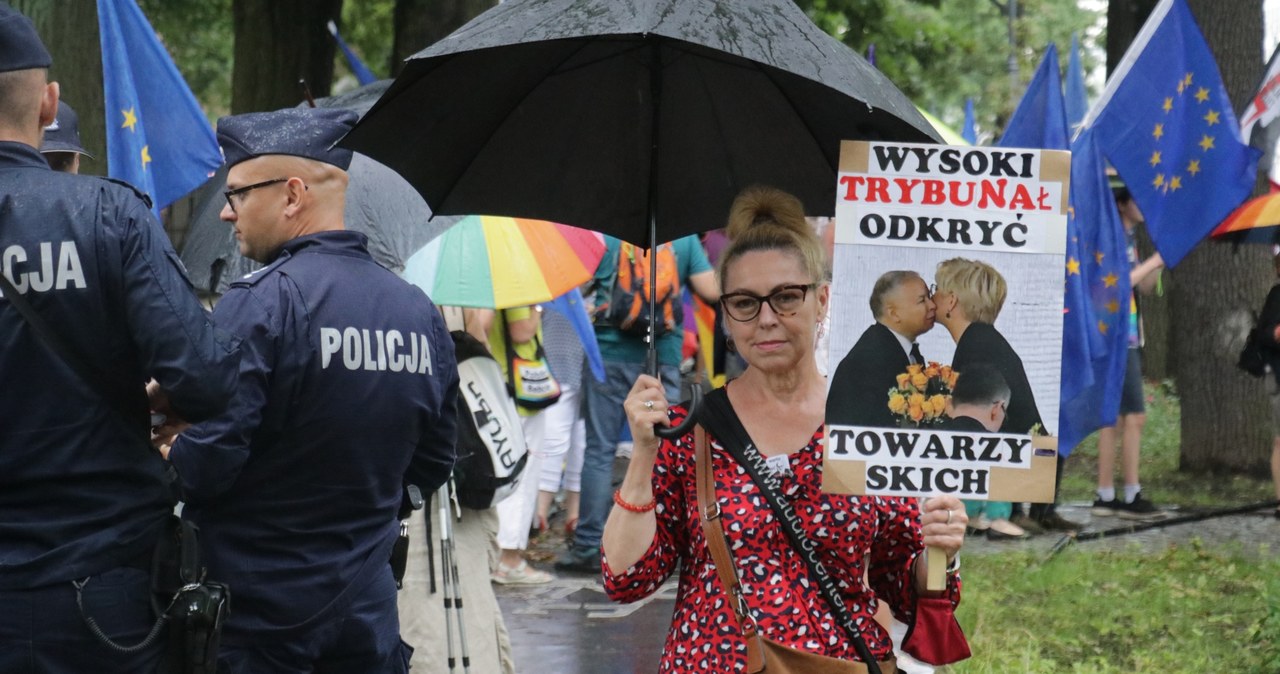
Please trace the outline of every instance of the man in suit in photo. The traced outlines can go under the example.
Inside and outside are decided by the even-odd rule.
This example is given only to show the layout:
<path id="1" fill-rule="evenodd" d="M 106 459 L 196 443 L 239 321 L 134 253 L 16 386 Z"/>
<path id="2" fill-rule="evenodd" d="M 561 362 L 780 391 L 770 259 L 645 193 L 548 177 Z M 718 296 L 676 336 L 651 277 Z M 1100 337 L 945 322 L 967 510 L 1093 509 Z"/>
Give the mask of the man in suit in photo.
<path id="1" fill-rule="evenodd" d="M 867 328 L 836 369 L 827 402 L 827 420 L 830 424 L 879 427 L 897 427 L 897 420 L 888 407 L 888 391 L 896 385 L 896 378 L 912 364 L 924 365 L 925 361 L 916 339 L 931 329 L 935 322 L 935 306 L 928 286 L 916 271 L 887 271 L 876 280 L 870 298 L 870 307 L 876 322 Z"/>

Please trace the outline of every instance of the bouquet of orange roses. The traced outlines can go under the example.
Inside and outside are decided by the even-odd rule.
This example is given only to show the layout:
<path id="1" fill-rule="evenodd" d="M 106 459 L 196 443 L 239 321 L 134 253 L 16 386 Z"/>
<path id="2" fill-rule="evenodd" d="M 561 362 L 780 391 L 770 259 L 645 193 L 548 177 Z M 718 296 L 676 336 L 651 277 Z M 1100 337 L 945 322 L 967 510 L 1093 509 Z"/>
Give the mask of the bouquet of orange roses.
<path id="1" fill-rule="evenodd" d="M 948 401 L 959 374 L 949 366 L 930 361 L 926 366 L 915 364 L 909 366 L 906 372 L 897 375 L 896 386 L 888 391 L 888 407 L 899 419 L 899 423 L 904 426 L 927 426 L 936 424 L 942 421 Z"/>

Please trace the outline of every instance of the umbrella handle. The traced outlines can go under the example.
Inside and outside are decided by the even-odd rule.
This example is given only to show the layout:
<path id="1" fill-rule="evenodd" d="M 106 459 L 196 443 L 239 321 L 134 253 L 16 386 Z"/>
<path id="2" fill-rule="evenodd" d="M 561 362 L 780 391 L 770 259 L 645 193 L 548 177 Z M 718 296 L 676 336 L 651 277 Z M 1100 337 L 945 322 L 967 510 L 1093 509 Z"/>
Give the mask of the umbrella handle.
<path id="1" fill-rule="evenodd" d="M 702 395 L 701 384 L 695 382 L 691 387 L 691 394 L 686 417 L 677 426 L 671 427 L 655 426 L 654 432 L 657 437 L 665 439 L 675 439 L 688 433 L 697 422 L 697 416 L 701 403 Z"/>

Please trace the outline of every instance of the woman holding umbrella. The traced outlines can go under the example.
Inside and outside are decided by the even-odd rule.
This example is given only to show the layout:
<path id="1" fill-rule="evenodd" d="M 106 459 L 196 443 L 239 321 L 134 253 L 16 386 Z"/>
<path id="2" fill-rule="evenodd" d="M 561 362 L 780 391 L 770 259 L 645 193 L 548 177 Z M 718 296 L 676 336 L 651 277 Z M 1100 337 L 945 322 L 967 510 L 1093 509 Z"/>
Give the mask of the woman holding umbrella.
<path id="1" fill-rule="evenodd" d="M 891 660 L 893 647 L 889 633 L 872 619 L 879 597 L 905 622 L 912 625 L 920 597 L 927 596 L 922 552 L 926 545 L 943 547 L 950 565 L 943 597 L 954 606 L 961 596 L 956 557 L 963 543 L 966 518 L 961 502 L 950 495 L 929 500 L 921 512 L 914 499 L 846 496 L 822 493 L 822 460 L 827 383 L 818 370 L 813 348 L 830 296 L 825 253 L 794 196 L 769 188 L 751 188 L 738 197 L 731 209 L 728 247 L 717 264 L 727 331 L 748 366 L 744 374 L 705 398 L 704 407 L 729 408 L 743 428 L 733 431 L 701 414 L 710 444 L 714 498 L 749 613 L 763 637 L 788 647 L 844 660 Z M 650 595 L 677 568 L 681 569 L 677 603 L 661 662 L 661 671 L 745 671 L 748 647 L 717 569 L 700 522 L 695 463 L 695 432 L 672 440 L 658 440 L 654 427 L 681 422 L 687 411 L 678 405 L 669 409 L 659 381 L 642 374 L 624 404 L 635 443 L 632 458 L 603 538 L 605 589 L 614 600 L 628 602 Z M 742 448 L 762 456 L 775 477 L 762 483 L 792 503 L 800 531 L 815 545 L 822 566 L 840 588 L 840 608 L 830 605 L 810 573 L 809 562 L 791 544 L 783 522 L 773 515 L 760 485 L 745 474 L 735 455 Z M 842 612 L 861 625 L 864 648 L 834 617 Z M 750 443 L 734 442 L 745 431 Z"/>

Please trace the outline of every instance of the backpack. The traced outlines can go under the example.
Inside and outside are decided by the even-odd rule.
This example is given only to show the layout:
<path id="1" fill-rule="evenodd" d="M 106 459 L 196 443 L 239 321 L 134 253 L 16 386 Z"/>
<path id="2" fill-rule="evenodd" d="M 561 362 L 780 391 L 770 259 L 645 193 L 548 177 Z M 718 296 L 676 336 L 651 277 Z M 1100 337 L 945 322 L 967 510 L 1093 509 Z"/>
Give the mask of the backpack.
<path id="1" fill-rule="evenodd" d="M 667 242 L 657 248 L 657 283 L 651 282 L 649 253 L 628 242 L 622 242 L 618 253 L 618 266 L 612 291 L 603 303 L 597 304 L 596 320 L 630 334 L 648 334 L 650 323 L 649 296 L 656 291 L 656 313 L 659 319 L 653 326 L 654 338 L 673 330 L 683 314 L 678 265 L 673 245 Z"/>
<path id="2" fill-rule="evenodd" d="M 1262 377 L 1266 374 L 1267 356 L 1267 347 L 1262 339 L 1261 328 L 1255 315 L 1255 321 L 1246 338 L 1245 343 L 1238 357 L 1237 367 L 1255 377 Z"/>
<path id="3" fill-rule="evenodd" d="M 497 362 L 481 342 L 463 330 L 452 331 L 459 377 L 459 394 L 457 400 L 458 424 L 454 476 L 458 501 L 464 507 L 481 510 L 494 506 L 515 491 L 522 477 L 528 455 L 520 419 L 512 399 L 507 395 L 506 380 Z"/>

